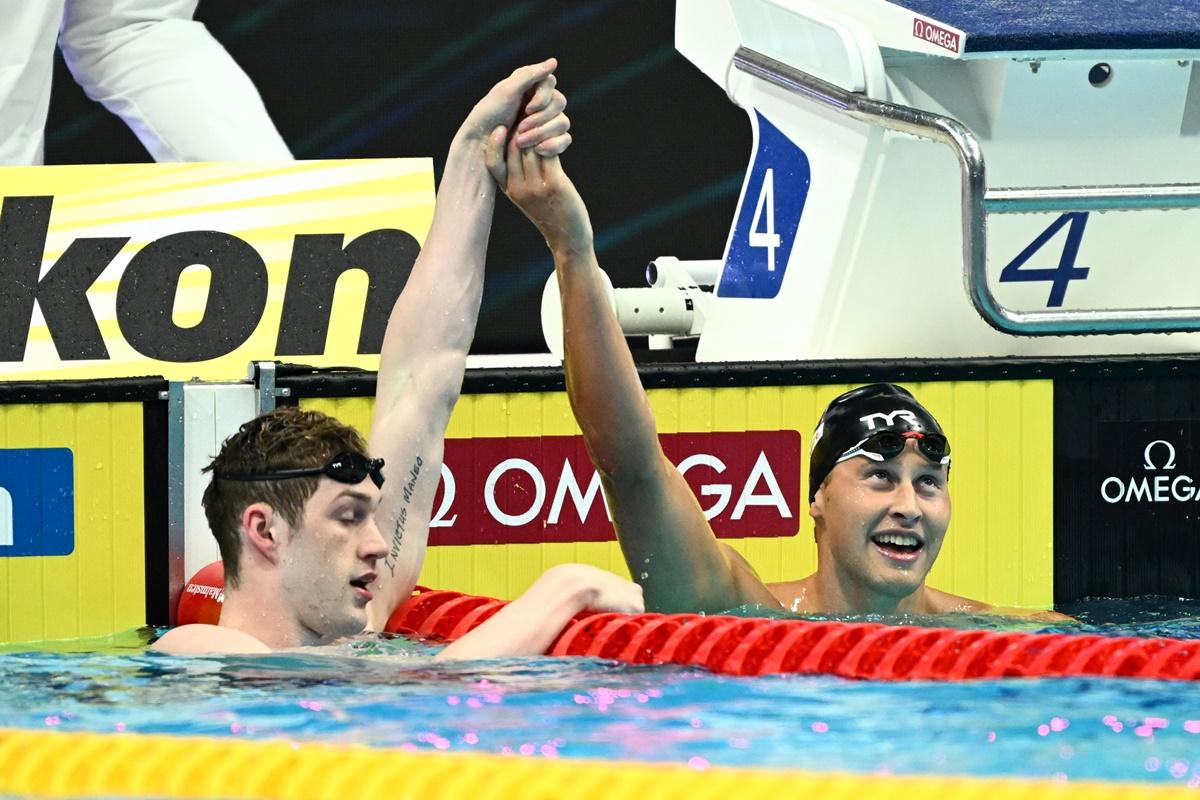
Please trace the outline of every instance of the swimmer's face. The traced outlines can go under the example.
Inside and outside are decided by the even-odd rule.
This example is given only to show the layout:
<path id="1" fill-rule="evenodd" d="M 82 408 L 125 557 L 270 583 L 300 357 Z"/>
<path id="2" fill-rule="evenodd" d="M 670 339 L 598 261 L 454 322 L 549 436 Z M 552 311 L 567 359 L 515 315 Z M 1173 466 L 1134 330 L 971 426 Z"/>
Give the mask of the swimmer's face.
<path id="1" fill-rule="evenodd" d="M 950 520 L 951 506 L 947 488 L 947 469 L 930 461 L 916 450 L 915 441 L 909 441 L 901 455 L 881 463 L 860 455 L 835 465 L 810 506 L 810 514 L 823 527 L 818 547 L 822 560 L 829 559 L 849 598 L 862 602 L 867 611 L 874 596 L 900 600 L 920 587 L 938 555 Z"/>
<path id="2" fill-rule="evenodd" d="M 303 518 L 288 538 L 287 547 L 281 549 L 284 589 L 301 625 L 319 638 L 328 641 L 361 633 L 367 623 L 367 604 L 373 598 L 368 585 L 376 580 L 376 563 L 387 554 L 387 547 L 374 519 L 381 492 L 369 478 L 356 485 L 340 483 L 322 476 L 317 489 L 305 505 Z"/>

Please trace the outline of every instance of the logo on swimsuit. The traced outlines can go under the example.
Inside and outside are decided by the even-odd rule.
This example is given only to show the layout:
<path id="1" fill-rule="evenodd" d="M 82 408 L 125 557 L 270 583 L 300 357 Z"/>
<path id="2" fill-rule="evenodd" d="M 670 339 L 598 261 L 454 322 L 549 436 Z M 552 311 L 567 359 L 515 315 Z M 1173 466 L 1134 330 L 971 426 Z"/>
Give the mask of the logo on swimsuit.
<path id="1" fill-rule="evenodd" d="M 1158 474 L 1151 476 L 1130 476 L 1126 478 L 1111 476 L 1104 479 L 1100 486 L 1101 497 L 1109 504 L 1140 502 L 1156 503 L 1189 502 L 1200 500 L 1200 489 L 1193 477 L 1185 474 L 1177 475 Z M 1143 469 L 1149 472 L 1173 472 L 1176 468 L 1177 449 L 1170 441 L 1157 439 L 1146 444 L 1143 453 Z M 1158 453 L 1161 462 L 1155 460 Z"/>
<path id="2" fill-rule="evenodd" d="M 878 412 L 861 417 L 859 421 L 867 424 L 869 432 L 876 430 L 876 421 L 881 421 L 883 426 L 888 427 L 892 426 L 897 418 L 903 419 L 915 426 L 919 426 L 920 422 L 914 412 L 904 409 L 899 409 L 889 413 Z"/>

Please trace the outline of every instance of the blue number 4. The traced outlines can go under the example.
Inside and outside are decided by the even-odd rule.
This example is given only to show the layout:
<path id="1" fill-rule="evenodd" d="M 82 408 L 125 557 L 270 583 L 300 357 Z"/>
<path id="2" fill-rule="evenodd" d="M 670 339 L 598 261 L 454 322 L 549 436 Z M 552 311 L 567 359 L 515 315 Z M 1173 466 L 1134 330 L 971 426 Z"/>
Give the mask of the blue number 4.
<path id="1" fill-rule="evenodd" d="M 1089 269 L 1085 267 L 1076 267 L 1075 262 L 1087 221 L 1089 212 L 1073 212 L 1063 214 L 1007 265 L 1002 270 L 999 282 L 1032 282 L 1051 281 L 1052 285 L 1046 307 L 1058 307 L 1062 306 L 1069 283 L 1073 280 L 1087 279 Z M 1067 224 L 1070 226 L 1057 268 L 1020 269 L 1023 265 Z"/>

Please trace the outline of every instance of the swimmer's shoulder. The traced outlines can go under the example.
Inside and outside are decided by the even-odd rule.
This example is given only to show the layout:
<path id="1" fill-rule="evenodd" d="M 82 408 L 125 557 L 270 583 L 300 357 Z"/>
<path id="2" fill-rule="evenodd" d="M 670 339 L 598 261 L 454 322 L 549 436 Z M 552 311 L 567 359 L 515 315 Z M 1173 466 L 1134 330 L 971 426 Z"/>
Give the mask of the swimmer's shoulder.
<path id="1" fill-rule="evenodd" d="M 271 648 L 255 637 L 235 629 L 207 624 L 188 624 L 170 630 L 160 638 L 151 646 L 152 650 L 172 655 L 231 654 L 247 654 L 271 652 Z"/>
<path id="2" fill-rule="evenodd" d="M 1025 608 L 1009 607 L 991 607 L 988 612 L 1010 617 L 1024 618 L 1041 622 L 1058 623 L 1056 622 L 1079 623 L 1077 619 L 1068 615 L 1052 610 L 1037 610 Z"/>
<path id="3" fill-rule="evenodd" d="M 774 585 L 768 585 L 763 581 L 750 563 L 737 551 L 727 543 L 720 541 L 719 546 L 724 553 L 732 572 L 732 576 L 739 598 L 739 604 L 760 604 L 770 607 L 780 599 L 779 593 L 774 590 Z"/>
<path id="4" fill-rule="evenodd" d="M 992 614 L 1010 617 L 1022 617 L 1043 622 L 1078 622 L 1073 617 L 1051 610 L 1036 610 L 995 606 L 985 603 L 927 587 L 927 599 L 932 607 L 932 613 L 963 613 Z"/>
<path id="5" fill-rule="evenodd" d="M 926 586 L 924 591 L 926 604 L 928 609 L 927 613 L 939 614 L 952 613 L 994 613 L 994 608 L 989 604 Z"/>
<path id="6" fill-rule="evenodd" d="M 796 580 L 770 583 L 766 586 L 783 608 L 794 613 L 802 614 L 811 613 L 820 613 L 819 603 L 816 598 L 815 585 L 815 574 Z"/>

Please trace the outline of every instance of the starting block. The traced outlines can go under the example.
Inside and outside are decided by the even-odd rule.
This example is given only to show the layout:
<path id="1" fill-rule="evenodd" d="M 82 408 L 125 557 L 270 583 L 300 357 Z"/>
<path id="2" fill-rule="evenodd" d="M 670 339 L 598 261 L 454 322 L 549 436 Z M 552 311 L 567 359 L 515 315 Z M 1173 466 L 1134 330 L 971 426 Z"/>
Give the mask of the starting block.
<path id="1" fill-rule="evenodd" d="M 929 358 L 1200 352 L 1200 6 L 1173 0 L 1008 3 L 993 0 L 689 0 L 677 4 L 676 47 L 749 113 L 755 145 L 711 301 L 706 304 L 697 357 L 701 361 L 784 359 Z"/>

